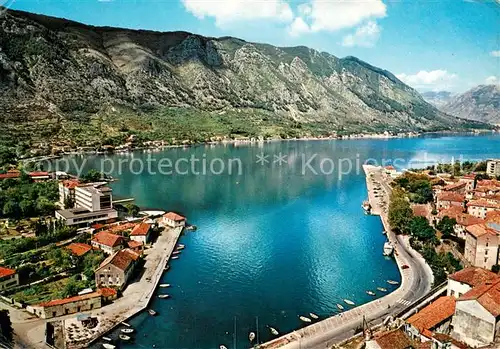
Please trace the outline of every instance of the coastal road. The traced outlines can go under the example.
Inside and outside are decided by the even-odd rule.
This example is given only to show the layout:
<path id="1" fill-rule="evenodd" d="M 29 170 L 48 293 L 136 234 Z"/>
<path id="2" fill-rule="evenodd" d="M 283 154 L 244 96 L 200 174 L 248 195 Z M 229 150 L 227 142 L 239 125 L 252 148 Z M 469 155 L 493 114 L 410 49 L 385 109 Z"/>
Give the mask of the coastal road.
<path id="1" fill-rule="evenodd" d="M 388 222 L 387 211 L 383 208 L 382 200 L 389 204 L 389 198 L 392 190 L 382 170 L 374 167 L 366 167 L 365 171 L 367 176 L 367 184 L 370 203 L 374 209 L 373 212 L 380 215 L 388 237 L 395 248 L 395 258 L 401 273 L 402 281 L 398 289 L 382 298 L 373 301 L 295 331 L 265 344 L 260 347 L 265 348 L 302 349 L 300 348 L 317 349 L 331 348 L 331 346 L 355 335 L 357 330 L 362 327 L 364 316 L 370 327 L 372 327 L 380 323 L 389 316 L 396 316 L 430 291 L 433 278 L 432 271 L 421 256 L 410 247 L 408 239 L 402 236 L 398 236 L 391 231 Z M 374 193 L 377 182 L 380 188 L 378 198 Z M 410 267 L 403 269 L 403 264 Z"/>

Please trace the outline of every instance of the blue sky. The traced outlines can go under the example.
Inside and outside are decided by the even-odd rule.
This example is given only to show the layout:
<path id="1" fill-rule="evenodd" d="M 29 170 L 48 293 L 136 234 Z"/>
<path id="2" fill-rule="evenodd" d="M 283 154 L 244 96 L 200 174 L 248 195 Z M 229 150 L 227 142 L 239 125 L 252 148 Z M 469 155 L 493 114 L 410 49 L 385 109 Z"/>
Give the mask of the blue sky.
<path id="1" fill-rule="evenodd" d="M 500 0 L 401 0 L 397 1 L 375 0 L 157 0 L 15 0 L 11 8 L 71 19 L 93 25 L 122 27 L 163 31 L 183 30 L 209 36 L 235 36 L 249 41 L 269 43 L 280 46 L 292 46 L 303 45 L 328 52 L 338 57 L 352 55 L 392 72 L 408 84 L 422 91 L 431 90 L 446 90 L 461 92 L 479 84 L 500 82 Z"/>

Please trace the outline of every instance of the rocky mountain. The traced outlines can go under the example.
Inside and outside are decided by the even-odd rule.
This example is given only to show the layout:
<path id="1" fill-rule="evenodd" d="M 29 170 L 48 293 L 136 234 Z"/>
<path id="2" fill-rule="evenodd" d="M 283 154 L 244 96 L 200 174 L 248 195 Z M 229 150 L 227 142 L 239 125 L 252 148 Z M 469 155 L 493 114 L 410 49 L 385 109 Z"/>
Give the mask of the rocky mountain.
<path id="1" fill-rule="evenodd" d="M 422 97 L 428 102 L 433 105 L 439 108 L 440 107 L 447 103 L 452 99 L 453 95 L 451 92 L 445 91 L 427 91 L 421 93 Z"/>
<path id="2" fill-rule="evenodd" d="M 160 32 L 89 26 L 71 21 L 16 11 L 8 11 L 0 23 L 0 120 L 7 130 L 4 134 L 33 141 L 54 140 L 65 142 L 102 141 L 103 136 L 118 137 L 135 132 L 144 138 L 166 138 L 230 136 L 236 135 L 295 136 L 336 131 L 354 132 L 361 131 L 439 130 L 481 126 L 444 114 L 428 103 L 413 89 L 401 82 L 391 73 L 353 57 L 340 58 L 305 47 L 281 47 L 249 42 L 231 37 L 211 38 L 184 32 Z"/>
<path id="3" fill-rule="evenodd" d="M 463 118 L 494 124 L 500 124 L 500 85 L 480 85 L 464 93 L 453 97 L 451 100 L 441 106 L 440 109 L 448 114 Z"/>

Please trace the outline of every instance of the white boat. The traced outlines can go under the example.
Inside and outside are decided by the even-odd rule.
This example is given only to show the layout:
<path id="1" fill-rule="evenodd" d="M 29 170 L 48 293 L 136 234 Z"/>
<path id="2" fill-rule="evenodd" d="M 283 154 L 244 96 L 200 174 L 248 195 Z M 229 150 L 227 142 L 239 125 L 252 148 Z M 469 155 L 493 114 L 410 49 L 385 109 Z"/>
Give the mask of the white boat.
<path id="1" fill-rule="evenodd" d="M 270 330 L 272 334 L 277 336 L 278 334 L 279 336 L 279 333 L 275 328 L 271 327 L 269 327 Z"/>
<path id="2" fill-rule="evenodd" d="M 174 255 L 178 255 L 182 252 L 178 250 L 174 251 L 173 250 L 172 255 L 176 256 Z"/>
<path id="3" fill-rule="evenodd" d="M 228 348 L 224 345 L 220 345 L 219 348 L 220 349 L 226 349 Z"/>
<path id="4" fill-rule="evenodd" d="M 134 331 L 134 329 L 132 328 L 127 328 L 125 329 L 121 329 L 121 332 L 127 334 L 133 333 Z"/>
<path id="5" fill-rule="evenodd" d="M 131 327 L 131 325 L 125 322 L 121 322 L 122 325 L 129 327 Z"/>
<path id="6" fill-rule="evenodd" d="M 152 316 L 153 316 L 157 315 L 157 312 L 156 311 L 152 309 L 148 309 L 148 313 Z"/>
<path id="7" fill-rule="evenodd" d="M 309 322 L 307 323 L 311 322 L 311 319 L 308 318 L 304 316 L 299 316 L 300 320 L 304 322 Z"/>
<path id="8" fill-rule="evenodd" d="M 126 335 L 120 334 L 119 337 L 121 340 L 128 341 L 132 338 L 131 337 Z"/>
<path id="9" fill-rule="evenodd" d="M 164 271 L 168 271 L 170 269 L 170 265 L 166 265 L 164 269 Z"/>
<path id="10" fill-rule="evenodd" d="M 112 339 L 108 337 L 103 336 L 102 339 L 108 341 L 112 341 Z"/>
<path id="11" fill-rule="evenodd" d="M 163 288 L 167 288 L 171 286 L 170 284 L 160 284 L 159 287 Z"/>
<path id="12" fill-rule="evenodd" d="M 392 285 L 396 285 L 400 283 L 399 282 L 391 280 L 387 280 L 387 284 L 388 283 Z"/>
<path id="13" fill-rule="evenodd" d="M 369 202 L 368 201 L 364 201 L 362 205 L 362 207 L 365 212 L 365 213 L 369 214 L 371 211 L 371 206 Z"/>
<path id="14" fill-rule="evenodd" d="M 250 332 L 249 335 L 249 339 L 251 343 L 255 338 L 255 336 L 256 336 L 254 332 Z"/>
<path id="15" fill-rule="evenodd" d="M 378 290 L 382 292 L 387 292 L 387 289 L 381 287 L 377 287 L 377 291 Z"/>
<path id="16" fill-rule="evenodd" d="M 182 249 L 186 247 L 185 246 L 184 244 L 178 244 L 177 247 L 178 249 Z"/>
<path id="17" fill-rule="evenodd" d="M 383 235 L 386 235 L 387 233 L 384 229 L 382 232 Z"/>
<path id="18" fill-rule="evenodd" d="M 167 294 L 161 294 L 163 295 L 158 295 L 158 298 L 163 299 L 169 298 L 171 296 Z"/>
<path id="19" fill-rule="evenodd" d="M 116 347 L 115 345 L 108 343 L 104 343 L 102 344 L 103 348 L 108 349 L 115 349 Z"/>
<path id="20" fill-rule="evenodd" d="M 374 292 L 370 291 L 366 291 L 367 294 L 371 296 L 375 296 L 376 294 Z"/>
<path id="21" fill-rule="evenodd" d="M 389 256 L 393 254 L 394 248 L 391 243 L 387 241 L 387 242 L 384 243 L 383 254 L 385 256 Z"/>
<path id="22" fill-rule="evenodd" d="M 312 319 L 317 319 L 320 317 L 314 313 L 309 313 L 309 315 L 310 315 Z"/>
<path id="23" fill-rule="evenodd" d="M 171 257 L 172 260 L 177 259 L 180 257 L 176 255 L 175 255 Z"/>
<path id="24" fill-rule="evenodd" d="M 347 304 L 353 306 L 351 305 L 355 305 L 356 304 L 352 301 L 347 299 L 344 299 L 344 302 Z"/>
<path id="25" fill-rule="evenodd" d="M 176 248 L 177 251 L 183 250 L 185 248 L 184 245 L 178 245 Z"/>
<path id="26" fill-rule="evenodd" d="M 344 306 L 340 305 L 342 304 L 338 304 L 336 305 L 338 309 L 343 310 L 344 310 Z"/>

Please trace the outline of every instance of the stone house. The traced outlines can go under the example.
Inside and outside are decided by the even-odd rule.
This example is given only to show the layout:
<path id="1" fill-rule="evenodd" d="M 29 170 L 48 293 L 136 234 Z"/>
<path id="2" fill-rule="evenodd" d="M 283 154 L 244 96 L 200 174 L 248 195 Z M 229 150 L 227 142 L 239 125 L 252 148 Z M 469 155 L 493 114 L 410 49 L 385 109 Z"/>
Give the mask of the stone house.
<path id="1" fill-rule="evenodd" d="M 172 212 L 167 212 L 163 217 L 162 221 L 164 226 L 167 226 L 173 228 L 185 226 L 186 222 L 186 218 L 176 213 Z"/>
<path id="2" fill-rule="evenodd" d="M 103 231 L 96 233 L 93 237 L 91 241 L 91 245 L 96 248 L 101 249 L 104 253 L 108 254 L 112 254 L 119 250 L 123 248 L 124 241 L 123 237 L 119 235 L 113 234 L 107 231 Z"/>
<path id="3" fill-rule="evenodd" d="M 95 271 L 95 282 L 98 287 L 112 287 L 122 289 L 125 287 L 133 272 L 137 261 L 139 259 L 139 255 L 131 250 L 125 249 L 117 252 L 105 259 Z"/>

